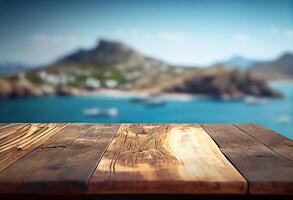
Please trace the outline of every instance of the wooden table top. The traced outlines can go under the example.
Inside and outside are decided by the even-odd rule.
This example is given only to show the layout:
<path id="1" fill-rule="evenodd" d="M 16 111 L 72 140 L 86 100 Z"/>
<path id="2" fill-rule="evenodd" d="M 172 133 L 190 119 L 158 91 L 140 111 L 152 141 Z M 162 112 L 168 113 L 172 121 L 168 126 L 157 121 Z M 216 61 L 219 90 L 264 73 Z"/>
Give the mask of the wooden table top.
<path id="1" fill-rule="evenodd" d="M 63 195 L 70 194 L 100 195 L 109 194 L 233 194 L 239 195 L 262 194 L 293 194 L 293 141 L 271 130 L 256 124 L 97 124 L 77 124 L 73 123 L 63 124 L 26 124 L 0 124 L 0 194 L 59 194 Z"/>

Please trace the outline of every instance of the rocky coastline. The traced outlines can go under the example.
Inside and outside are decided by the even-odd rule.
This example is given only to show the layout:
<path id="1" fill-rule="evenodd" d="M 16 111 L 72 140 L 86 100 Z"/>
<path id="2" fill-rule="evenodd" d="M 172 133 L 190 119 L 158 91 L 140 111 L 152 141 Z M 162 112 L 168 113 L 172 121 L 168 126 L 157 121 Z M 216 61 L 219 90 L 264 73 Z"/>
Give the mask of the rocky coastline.
<path id="1" fill-rule="evenodd" d="M 13 98 L 37 97 L 46 96 L 67 96 L 80 95 L 84 90 L 72 87 L 62 86 L 58 87 L 54 87 L 49 85 L 37 85 L 33 84 L 27 80 L 26 79 L 16 80 L 11 80 L 3 78 L 0 78 L 0 99 Z"/>
<path id="2" fill-rule="evenodd" d="M 227 100 L 232 99 L 237 99 L 242 98 L 246 96 L 267 97 L 274 98 L 281 98 L 282 96 L 280 93 L 272 89 L 268 84 L 266 80 L 249 72 L 225 67 L 214 67 L 199 71 L 196 75 L 182 80 L 180 84 L 171 85 L 163 90 L 167 92 L 183 93 L 196 94 L 207 95 L 214 98 L 219 99 Z"/>
<path id="3" fill-rule="evenodd" d="M 171 82 L 169 86 L 155 89 L 144 89 L 142 92 L 147 95 L 154 93 L 154 92 L 164 94 L 171 93 L 174 95 L 178 94 L 179 95 L 203 96 L 213 98 L 225 100 L 244 98 L 246 96 L 266 97 L 273 98 L 280 98 L 282 95 L 268 86 L 267 82 L 262 79 L 254 77 L 249 73 L 236 70 L 218 70 L 209 70 L 209 72 L 200 73 L 196 76 L 183 81 L 179 84 L 172 85 Z M 109 93 L 111 93 L 111 89 L 102 88 L 96 90 L 92 90 L 85 88 L 81 88 L 65 86 L 58 86 L 56 87 L 48 85 L 37 85 L 32 83 L 26 79 L 13 80 L 5 78 L 0 78 L 0 99 L 15 98 L 37 97 L 46 96 L 73 96 Z M 141 90 L 121 90 L 117 89 L 116 92 L 125 93 L 139 93 Z"/>

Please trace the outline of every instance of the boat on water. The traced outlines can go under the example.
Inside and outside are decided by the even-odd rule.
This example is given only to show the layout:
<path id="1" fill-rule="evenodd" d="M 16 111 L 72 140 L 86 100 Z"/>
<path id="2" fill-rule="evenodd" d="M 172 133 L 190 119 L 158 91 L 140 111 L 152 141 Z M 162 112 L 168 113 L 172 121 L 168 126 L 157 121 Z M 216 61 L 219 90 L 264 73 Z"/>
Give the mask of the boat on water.
<path id="1" fill-rule="evenodd" d="M 166 101 L 164 100 L 160 97 L 160 93 L 152 93 L 152 94 L 145 96 L 138 96 L 131 99 L 132 102 L 135 103 L 139 103 L 143 104 L 147 107 L 157 107 L 164 106 L 166 105 Z"/>
<path id="2" fill-rule="evenodd" d="M 95 107 L 91 108 L 88 108 L 83 110 L 83 114 L 86 116 L 91 117 L 116 117 L 118 114 L 118 110 L 119 109 L 115 108 L 102 109 Z"/>
<path id="3" fill-rule="evenodd" d="M 286 115 L 282 115 L 284 116 L 279 116 L 277 119 L 277 123 L 282 124 L 289 124 L 290 122 L 290 117 Z"/>
<path id="4" fill-rule="evenodd" d="M 146 101 L 146 99 L 147 101 L 149 97 L 144 96 L 140 96 L 138 97 L 133 97 L 131 100 L 131 102 L 136 103 L 142 103 Z"/>
<path id="5" fill-rule="evenodd" d="M 159 98 L 151 98 L 147 99 L 147 100 L 143 102 L 146 107 L 161 107 L 166 105 L 166 102 L 163 100 Z"/>
<path id="6" fill-rule="evenodd" d="M 266 99 L 252 96 L 247 96 L 244 100 L 245 103 L 251 105 L 261 105 L 265 103 L 266 103 L 267 100 Z"/>

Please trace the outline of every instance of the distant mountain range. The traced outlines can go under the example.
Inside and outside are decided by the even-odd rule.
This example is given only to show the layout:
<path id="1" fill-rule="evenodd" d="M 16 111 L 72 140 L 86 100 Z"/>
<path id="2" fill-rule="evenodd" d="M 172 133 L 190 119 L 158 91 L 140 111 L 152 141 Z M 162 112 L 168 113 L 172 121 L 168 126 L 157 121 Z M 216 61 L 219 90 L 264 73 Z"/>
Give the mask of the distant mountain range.
<path id="1" fill-rule="evenodd" d="M 275 60 L 267 61 L 260 61 L 247 59 L 240 56 L 235 56 L 228 60 L 220 62 L 217 64 L 225 65 L 232 68 L 235 68 L 243 70 L 247 70 L 256 75 L 264 78 L 269 80 L 282 79 L 293 79 L 293 53 L 288 52 L 283 54 L 280 57 Z"/>
<path id="2" fill-rule="evenodd" d="M 235 56 L 225 61 L 220 62 L 217 64 L 227 65 L 234 68 L 238 68 L 243 70 L 247 70 L 248 69 L 254 64 L 255 64 L 256 61 L 252 60 L 239 56 Z"/>
<path id="3" fill-rule="evenodd" d="M 272 61 L 264 62 L 257 62 L 253 64 L 250 68 L 250 70 L 254 73 L 267 79 L 293 79 L 293 53 L 286 53 L 282 55 L 277 59 Z"/>
<path id="4" fill-rule="evenodd" d="M 0 75 L 8 75 L 17 73 L 28 70 L 29 68 L 29 66 L 24 64 L 18 63 L 7 62 L 5 63 L 0 63 Z"/>

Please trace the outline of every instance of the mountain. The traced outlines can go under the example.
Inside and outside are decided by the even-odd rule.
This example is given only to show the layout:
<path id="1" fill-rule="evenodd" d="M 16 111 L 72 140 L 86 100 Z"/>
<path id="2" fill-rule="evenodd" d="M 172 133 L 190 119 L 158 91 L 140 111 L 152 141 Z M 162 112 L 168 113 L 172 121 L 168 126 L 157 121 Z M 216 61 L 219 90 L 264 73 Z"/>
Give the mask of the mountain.
<path id="1" fill-rule="evenodd" d="M 101 39 L 96 47 L 92 49 L 86 50 L 82 49 L 75 52 L 58 60 L 53 66 L 68 65 L 73 66 L 71 65 L 76 65 L 88 67 L 98 67 L 104 69 L 115 68 L 121 70 L 127 70 L 132 68 L 141 67 L 164 67 L 168 65 L 158 60 L 147 57 L 142 55 L 136 51 L 129 47 L 119 42 L 112 41 Z"/>
<path id="2" fill-rule="evenodd" d="M 224 65 L 230 66 L 230 67 L 234 68 L 238 68 L 244 70 L 246 70 L 252 66 L 255 62 L 255 61 L 239 56 L 235 56 L 225 61 L 219 62 L 219 64 Z"/>
<path id="3" fill-rule="evenodd" d="M 267 62 L 257 62 L 253 65 L 251 67 L 251 71 L 256 74 L 264 77 L 268 79 L 293 79 L 293 53 L 292 53 L 286 52 L 288 53 L 285 53 L 275 60 Z"/>
<path id="4" fill-rule="evenodd" d="M 145 56 L 130 47 L 119 42 L 102 39 L 98 41 L 98 43 L 93 49 L 81 49 L 59 59 L 55 62 L 43 68 L 31 71 L 27 73 L 27 77 L 32 81 L 38 84 L 42 83 L 59 84 L 64 84 L 76 87 L 83 87 L 86 85 L 91 85 L 95 87 L 101 87 L 123 89 L 142 89 L 163 81 L 169 80 L 182 73 L 189 70 L 179 66 L 172 66 L 159 60 Z"/>
<path id="5" fill-rule="evenodd" d="M 0 63 L 0 75 L 9 75 L 21 72 L 26 70 L 30 68 L 27 65 L 19 63 L 7 62 L 5 63 Z"/>

